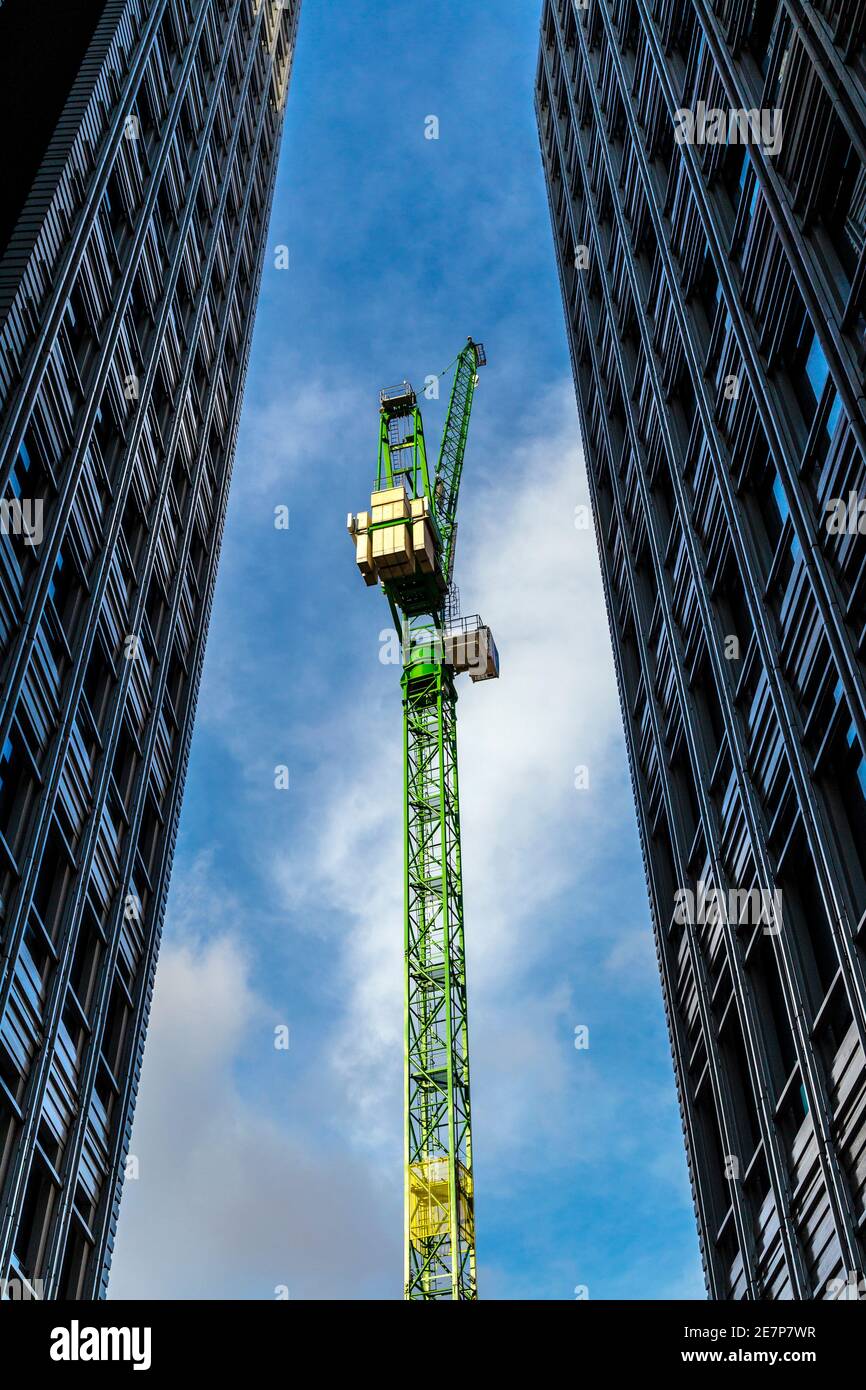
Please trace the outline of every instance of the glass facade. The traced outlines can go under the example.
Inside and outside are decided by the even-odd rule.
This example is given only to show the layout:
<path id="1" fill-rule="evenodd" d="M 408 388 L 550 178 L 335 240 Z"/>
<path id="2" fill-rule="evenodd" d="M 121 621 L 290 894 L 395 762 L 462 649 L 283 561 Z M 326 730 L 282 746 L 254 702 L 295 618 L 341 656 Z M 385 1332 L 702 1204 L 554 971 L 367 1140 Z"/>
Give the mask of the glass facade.
<path id="1" fill-rule="evenodd" d="M 54 55 L 62 88 L 53 129 L 22 138 L 14 186 L 24 191 L 0 222 L 0 1079 L 0 1279 L 22 1280 L 41 1297 L 94 1298 L 105 1294 L 129 1143 L 162 920 L 209 616 L 286 99 L 300 0 L 92 0 L 60 9 L 79 17 L 64 30 L 67 62 Z M 19 0 L 0 5 L 0 88 L 26 90 L 27 59 Z"/>
<path id="2" fill-rule="evenodd" d="M 856 3 L 732 0 L 544 0 L 536 90 L 537 119 L 658 956 L 708 1293 L 715 1298 L 836 1298 L 866 1269 L 866 682 L 866 414 L 862 389 L 866 342 L 866 8 Z"/>

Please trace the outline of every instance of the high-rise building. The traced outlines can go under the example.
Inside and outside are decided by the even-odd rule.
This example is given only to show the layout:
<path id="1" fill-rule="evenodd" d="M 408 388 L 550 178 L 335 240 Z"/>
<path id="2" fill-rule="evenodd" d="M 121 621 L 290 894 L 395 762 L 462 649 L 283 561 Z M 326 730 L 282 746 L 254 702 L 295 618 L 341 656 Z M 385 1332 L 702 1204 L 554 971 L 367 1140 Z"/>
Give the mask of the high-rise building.
<path id="1" fill-rule="evenodd" d="M 713 1298 L 848 1298 L 866 1270 L 866 685 L 866 411 L 863 390 L 866 300 L 866 6 L 827 0 L 544 0 L 537 82 L 537 114 L 624 724 L 708 1292 Z"/>
<path id="2" fill-rule="evenodd" d="M 0 224 L 0 1098 L 0 1277 L 47 1297 L 95 1298 L 105 1293 L 129 1143 L 162 920 L 209 616 L 286 99 L 300 0 L 6 0 L 0 6 L 0 118 L 4 151 Z"/>

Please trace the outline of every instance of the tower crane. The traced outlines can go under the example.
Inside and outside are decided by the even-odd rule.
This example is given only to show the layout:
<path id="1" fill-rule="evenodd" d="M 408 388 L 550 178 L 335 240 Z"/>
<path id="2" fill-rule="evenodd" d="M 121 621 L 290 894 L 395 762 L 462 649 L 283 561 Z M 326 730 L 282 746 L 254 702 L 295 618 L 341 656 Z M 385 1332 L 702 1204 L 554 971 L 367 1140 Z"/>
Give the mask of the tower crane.
<path id="1" fill-rule="evenodd" d="M 402 641 L 402 679 L 404 796 L 404 915 L 405 1299 L 419 1301 L 477 1299 L 467 1007 L 456 730 L 456 676 L 467 672 L 473 682 L 499 677 L 499 658 L 491 633 L 478 616 L 462 618 L 452 578 L 457 530 L 457 502 L 478 369 L 486 363 L 484 347 L 470 338 L 458 355 L 435 475 L 430 475 L 418 399 L 409 382 L 381 391 L 377 478 L 368 511 L 347 517 L 359 569 L 367 584 L 382 586 Z"/>

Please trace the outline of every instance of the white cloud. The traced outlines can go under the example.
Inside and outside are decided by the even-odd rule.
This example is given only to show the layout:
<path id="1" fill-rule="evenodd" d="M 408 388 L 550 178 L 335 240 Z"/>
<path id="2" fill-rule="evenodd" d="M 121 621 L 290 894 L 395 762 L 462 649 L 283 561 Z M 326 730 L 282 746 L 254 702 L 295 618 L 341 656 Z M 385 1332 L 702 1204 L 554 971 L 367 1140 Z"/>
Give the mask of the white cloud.
<path id="1" fill-rule="evenodd" d="M 236 511 L 279 496 L 281 488 L 291 487 L 302 474 L 313 466 L 321 467 L 322 432 L 325 421 L 329 438 L 343 438 L 353 423 L 365 418 L 370 405 L 360 389 L 335 374 L 330 380 L 306 375 L 304 363 L 293 354 L 282 351 L 273 353 L 269 365 L 260 367 L 257 387 L 263 398 L 249 401 L 243 415 L 237 460 L 233 473 L 231 507 Z"/>
<path id="2" fill-rule="evenodd" d="M 246 1050 L 258 1066 L 291 1068 L 292 1057 L 273 1051 L 274 1010 L 251 986 L 249 956 L 239 941 L 243 911 L 210 887 L 212 865 L 200 858 L 186 881 L 177 885 L 172 939 L 162 951 L 132 1144 L 140 1178 L 126 1182 L 110 1287 L 112 1298 L 274 1298 L 277 1285 L 287 1286 L 291 1298 L 397 1296 L 397 1280 L 382 1279 L 382 1272 L 399 1266 L 399 1195 L 381 1193 L 363 1168 L 351 1167 L 315 1135 L 315 1110 L 302 1094 L 288 1114 L 281 1116 L 275 1098 L 287 1089 L 277 1087 L 263 1095 L 243 1086 L 236 1069 Z M 215 933 L 204 942 L 191 930 L 194 920 L 211 922 Z"/>
<path id="3" fill-rule="evenodd" d="M 262 778 L 262 764 L 276 748 L 251 747 L 249 717 L 254 716 L 260 733 L 267 713 L 262 691 L 287 687 L 287 658 L 284 626 L 274 620 L 272 604 L 275 589 L 285 593 L 287 614 L 302 602 L 311 574 L 296 567 L 313 559 L 322 567 L 323 557 L 311 543 L 311 508 L 328 517 L 334 501 L 328 489 L 330 459 L 322 456 L 323 440 L 347 440 L 369 414 L 369 402 L 360 389 L 338 378 L 304 377 L 303 365 L 292 355 L 275 353 L 257 382 L 259 398 L 248 401 L 243 414 L 227 512 L 226 525 L 196 724 L 216 733 L 250 781 Z M 317 652 L 310 648 L 291 676 L 295 687 L 316 667 Z M 289 508 L 289 529 L 277 530 L 273 523 L 277 506 Z M 335 506 L 335 531 L 340 531 L 340 506 Z M 348 543 L 340 537 L 342 554 L 349 554 Z"/>
<path id="4" fill-rule="evenodd" d="M 605 969 L 622 985 L 631 984 L 638 988 L 651 988 L 659 984 L 659 972 L 652 934 L 646 929 L 646 923 L 640 926 L 614 927 L 611 932 L 610 948 L 605 960 Z"/>

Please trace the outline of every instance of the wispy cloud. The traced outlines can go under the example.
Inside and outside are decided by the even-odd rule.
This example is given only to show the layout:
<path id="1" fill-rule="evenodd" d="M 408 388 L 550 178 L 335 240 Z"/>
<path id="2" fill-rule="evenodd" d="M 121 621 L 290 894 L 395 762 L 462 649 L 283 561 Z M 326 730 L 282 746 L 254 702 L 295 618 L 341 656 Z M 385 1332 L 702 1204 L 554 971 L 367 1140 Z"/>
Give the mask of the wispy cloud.
<path id="1" fill-rule="evenodd" d="M 351 1166 L 316 1133 L 320 1116 L 308 1093 L 300 1092 L 282 1114 L 274 1098 L 285 1088 L 273 1078 L 277 1068 L 291 1068 L 291 1055 L 273 1048 L 274 1020 L 283 1016 L 253 988 L 242 904 L 225 896 L 209 857 L 202 856 L 175 889 L 172 938 L 161 959 L 133 1144 L 139 1175 L 126 1183 L 111 1286 L 112 1298 L 274 1298 L 287 1289 L 290 1297 L 362 1298 L 396 1294 L 396 1283 L 383 1272 L 399 1264 L 398 1230 L 381 1189 L 362 1167 Z M 245 1058 L 271 1074 L 267 1087 L 245 1085 L 240 1066 Z"/>

